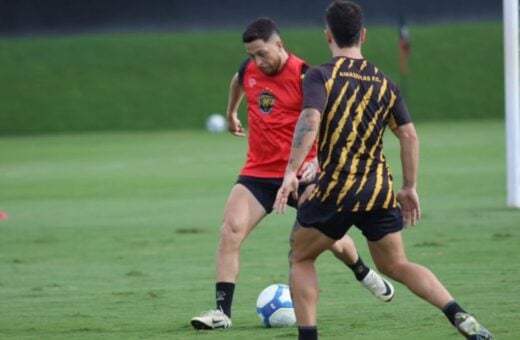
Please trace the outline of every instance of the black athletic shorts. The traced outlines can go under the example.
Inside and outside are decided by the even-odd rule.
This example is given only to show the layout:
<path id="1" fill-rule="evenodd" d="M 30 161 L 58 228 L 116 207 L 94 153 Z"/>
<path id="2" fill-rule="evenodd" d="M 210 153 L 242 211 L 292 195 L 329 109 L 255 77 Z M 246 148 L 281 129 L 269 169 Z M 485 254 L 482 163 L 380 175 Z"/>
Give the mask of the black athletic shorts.
<path id="1" fill-rule="evenodd" d="M 327 236 L 334 239 L 338 240 L 342 238 L 353 224 L 360 229 L 365 237 L 370 241 L 376 241 L 391 233 L 399 231 L 403 229 L 403 220 L 400 208 L 382 209 L 376 210 L 355 212 L 349 211 L 342 211 L 338 212 L 336 206 L 326 206 L 319 201 L 314 199 L 305 201 L 298 210 L 297 217 L 298 223 L 303 227 L 314 227 Z"/>
<path id="2" fill-rule="evenodd" d="M 253 195 L 264 208 L 267 214 L 272 212 L 277 192 L 281 185 L 284 178 L 260 178 L 248 176 L 239 176 L 236 183 L 245 186 Z M 299 185 L 298 194 L 301 195 L 309 185 L 314 184 L 314 181 L 309 183 L 303 183 Z M 298 203 L 290 194 L 288 201 L 289 206 L 296 208 Z"/>

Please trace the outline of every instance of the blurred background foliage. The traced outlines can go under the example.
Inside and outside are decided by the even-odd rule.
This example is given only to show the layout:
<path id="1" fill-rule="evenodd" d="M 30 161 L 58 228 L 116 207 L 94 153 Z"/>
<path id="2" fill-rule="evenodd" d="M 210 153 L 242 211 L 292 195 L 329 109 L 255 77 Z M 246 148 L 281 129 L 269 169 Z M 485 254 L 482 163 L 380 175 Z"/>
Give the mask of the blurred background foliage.
<path id="1" fill-rule="evenodd" d="M 323 36 L 322 13 L 329 1 L 300 1 L 301 10 L 296 11 L 297 1 L 278 2 L 268 1 L 262 7 L 254 3 L 248 8 L 243 2 L 227 1 L 217 6 L 214 2 L 204 1 L 197 3 L 208 11 L 197 13 L 192 2 L 140 1 L 97 1 L 86 2 L 54 1 L 47 8 L 37 1 L 27 0 L 12 2 L 0 0 L 0 80 L 0 135 L 111 130 L 145 130 L 202 129 L 207 116 L 214 112 L 225 113 L 229 81 L 246 56 L 241 40 L 242 25 L 259 15 L 269 15 L 279 22 L 286 48 L 314 65 L 327 61 L 331 57 Z M 364 48 L 365 57 L 376 64 L 399 84 L 404 83 L 399 71 L 399 53 L 398 20 L 406 17 L 409 23 L 411 49 L 405 95 L 414 120 L 465 119 L 502 119 L 504 110 L 502 25 L 499 21 L 500 5 L 482 1 L 462 1 L 449 5 L 450 1 L 438 1 L 434 7 L 428 1 L 404 1 L 398 2 L 359 1 L 365 7 L 368 35 Z"/>

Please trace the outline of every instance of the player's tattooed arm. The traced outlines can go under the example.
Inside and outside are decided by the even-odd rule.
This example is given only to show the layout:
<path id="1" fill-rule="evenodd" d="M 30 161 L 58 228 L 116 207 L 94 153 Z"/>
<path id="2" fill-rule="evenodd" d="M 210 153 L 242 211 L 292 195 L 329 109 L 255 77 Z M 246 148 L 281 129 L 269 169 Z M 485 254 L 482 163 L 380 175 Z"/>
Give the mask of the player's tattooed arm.
<path id="1" fill-rule="evenodd" d="M 302 112 L 297 123 L 293 139 L 293 147 L 301 147 L 305 136 L 307 133 L 311 133 L 318 130 L 319 122 L 319 113 L 317 110 L 306 108 Z"/>
<path id="2" fill-rule="evenodd" d="M 281 187 L 278 191 L 274 205 L 275 210 L 279 213 L 285 213 L 289 194 L 298 201 L 298 189 L 299 182 L 298 177 L 298 170 L 312 147 L 317 135 L 321 116 L 320 112 L 315 109 L 309 108 L 305 108 L 301 113 L 294 132 L 293 141 L 289 160 Z"/>
<path id="3" fill-rule="evenodd" d="M 302 112 L 297 123 L 294 134 L 291 153 L 287 170 L 296 171 L 300 167 L 308 153 L 312 148 L 313 144 L 318 132 L 321 116 L 320 112 L 312 108 L 305 108 Z"/>

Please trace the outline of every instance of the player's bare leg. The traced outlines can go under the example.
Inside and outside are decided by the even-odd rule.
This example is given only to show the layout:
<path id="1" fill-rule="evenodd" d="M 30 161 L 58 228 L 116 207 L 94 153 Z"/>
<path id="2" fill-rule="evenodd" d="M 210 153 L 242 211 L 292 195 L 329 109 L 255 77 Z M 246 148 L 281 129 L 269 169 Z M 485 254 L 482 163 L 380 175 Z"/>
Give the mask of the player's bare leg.
<path id="1" fill-rule="evenodd" d="M 336 241 L 329 249 L 337 259 L 341 261 L 352 270 L 357 280 L 376 297 L 383 302 L 389 302 L 393 297 L 394 293 L 394 289 L 391 283 L 385 279 L 380 275 L 365 265 L 359 255 L 353 240 L 346 234 L 341 239 Z M 301 205 L 311 193 L 315 186 L 313 185 L 309 185 L 299 199 L 298 205 Z"/>
<path id="2" fill-rule="evenodd" d="M 347 234 L 342 239 L 335 242 L 330 248 L 330 249 L 335 256 L 337 258 L 345 264 L 349 266 L 353 265 L 358 261 L 359 257 L 357 250 L 353 241 Z M 304 192 L 299 198 L 298 205 L 300 206 L 307 198 L 315 187 L 315 185 L 309 185 Z"/>
<path id="3" fill-rule="evenodd" d="M 249 234 L 262 219 L 266 215 L 266 211 L 249 190 L 240 184 L 236 184 L 231 191 L 224 213 L 223 223 L 220 232 L 220 241 L 217 252 L 216 277 L 217 282 L 236 282 L 239 272 L 240 248 L 243 242 Z"/>
<path id="4" fill-rule="evenodd" d="M 302 228 L 297 225 L 293 235 L 292 252 L 290 257 L 291 267 L 290 284 L 295 312 L 299 329 L 299 333 L 306 333 L 310 332 L 316 334 L 316 308 L 318 300 L 319 292 L 318 282 L 316 273 L 315 262 L 316 258 L 324 251 L 330 248 L 335 241 L 313 228 Z"/>
<path id="5" fill-rule="evenodd" d="M 240 266 L 240 249 L 243 242 L 250 233 L 266 214 L 265 210 L 247 188 L 240 184 L 236 184 L 231 191 L 224 213 L 223 223 L 220 232 L 220 241 L 217 252 L 216 271 L 216 310 L 211 310 L 191 319 L 192 326 L 197 329 L 204 329 L 209 330 L 221 328 L 227 328 L 231 326 L 231 308 L 234 292 L 234 286 L 239 274 Z"/>
<path id="6" fill-rule="evenodd" d="M 425 267 L 408 261 L 406 257 L 400 232 L 396 232 L 387 235 L 380 240 L 374 242 L 368 241 L 368 245 L 375 264 L 380 272 L 408 287 L 412 292 L 435 306 L 441 308 L 454 299 L 453 298 L 432 272 Z"/>
<path id="7" fill-rule="evenodd" d="M 485 328 L 471 315 L 459 306 L 448 291 L 432 272 L 427 268 L 421 265 L 410 262 L 406 257 L 402 239 L 401 232 L 396 232 L 387 235 L 380 240 L 374 242 L 368 241 L 369 248 L 374 261 L 379 271 L 393 279 L 405 285 L 412 292 L 426 301 L 442 310 L 445 315 L 461 334 L 468 338 L 481 339 L 492 339 L 491 333 Z"/>
<path id="8" fill-rule="evenodd" d="M 332 245 L 330 249 L 334 256 L 345 264 L 345 265 L 352 266 L 358 261 L 359 257 L 356 247 L 352 239 L 346 234 L 343 238 L 337 241 Z"/>
<path id="9" fill-rule="evenodd" d="M 293 236 L 292 252 L 290 257 L 291 267 L 291 287 L 298 325 L 303 326 L 312 326 L 316 325 L 316 305 L 318 300 L 319 290 L 315 266 L 315 260 L 321 253 L 329 248 L 335 241 L 327 237 L 316 229 L 312 228 L 304 228 L 297 226 Z"/>

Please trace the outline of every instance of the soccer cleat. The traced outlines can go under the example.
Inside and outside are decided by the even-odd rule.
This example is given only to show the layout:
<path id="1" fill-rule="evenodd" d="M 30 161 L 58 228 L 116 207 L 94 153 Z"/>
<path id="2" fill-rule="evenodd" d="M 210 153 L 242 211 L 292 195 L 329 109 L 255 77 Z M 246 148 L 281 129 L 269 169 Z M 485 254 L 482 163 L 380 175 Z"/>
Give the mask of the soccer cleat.
<path id="1" fill-rule="evenodd" d="M 220 310 L 212 310 L 204 312 L 199 316 L 191 319 L 191 323 L 194 328 L 200 330 L 207 330 L 222 329 L 231 327 L 232 323 L 230 318 L 224 313 Z"/>
<path id="2" fill-rule="evenodd" d="M 485 328 L 471 315 L 467 313 L 460 312 L 455 315 L 455 325 L 458 330 L 466 339 L 479 340 L 485 340 L 492 339 L 492 334 Z"/>
<path id="3" fill-rule="evenodd" d="M 380 275 L 376 272 L 370 269 L 368 273 L 363 280 L 359 281 L 363 286 L 369 290 L 380 300 L 384 302 L 389 302 L 393 298 L 394 294 L 394 289 L 391 283 L 385 279 Z"/>

